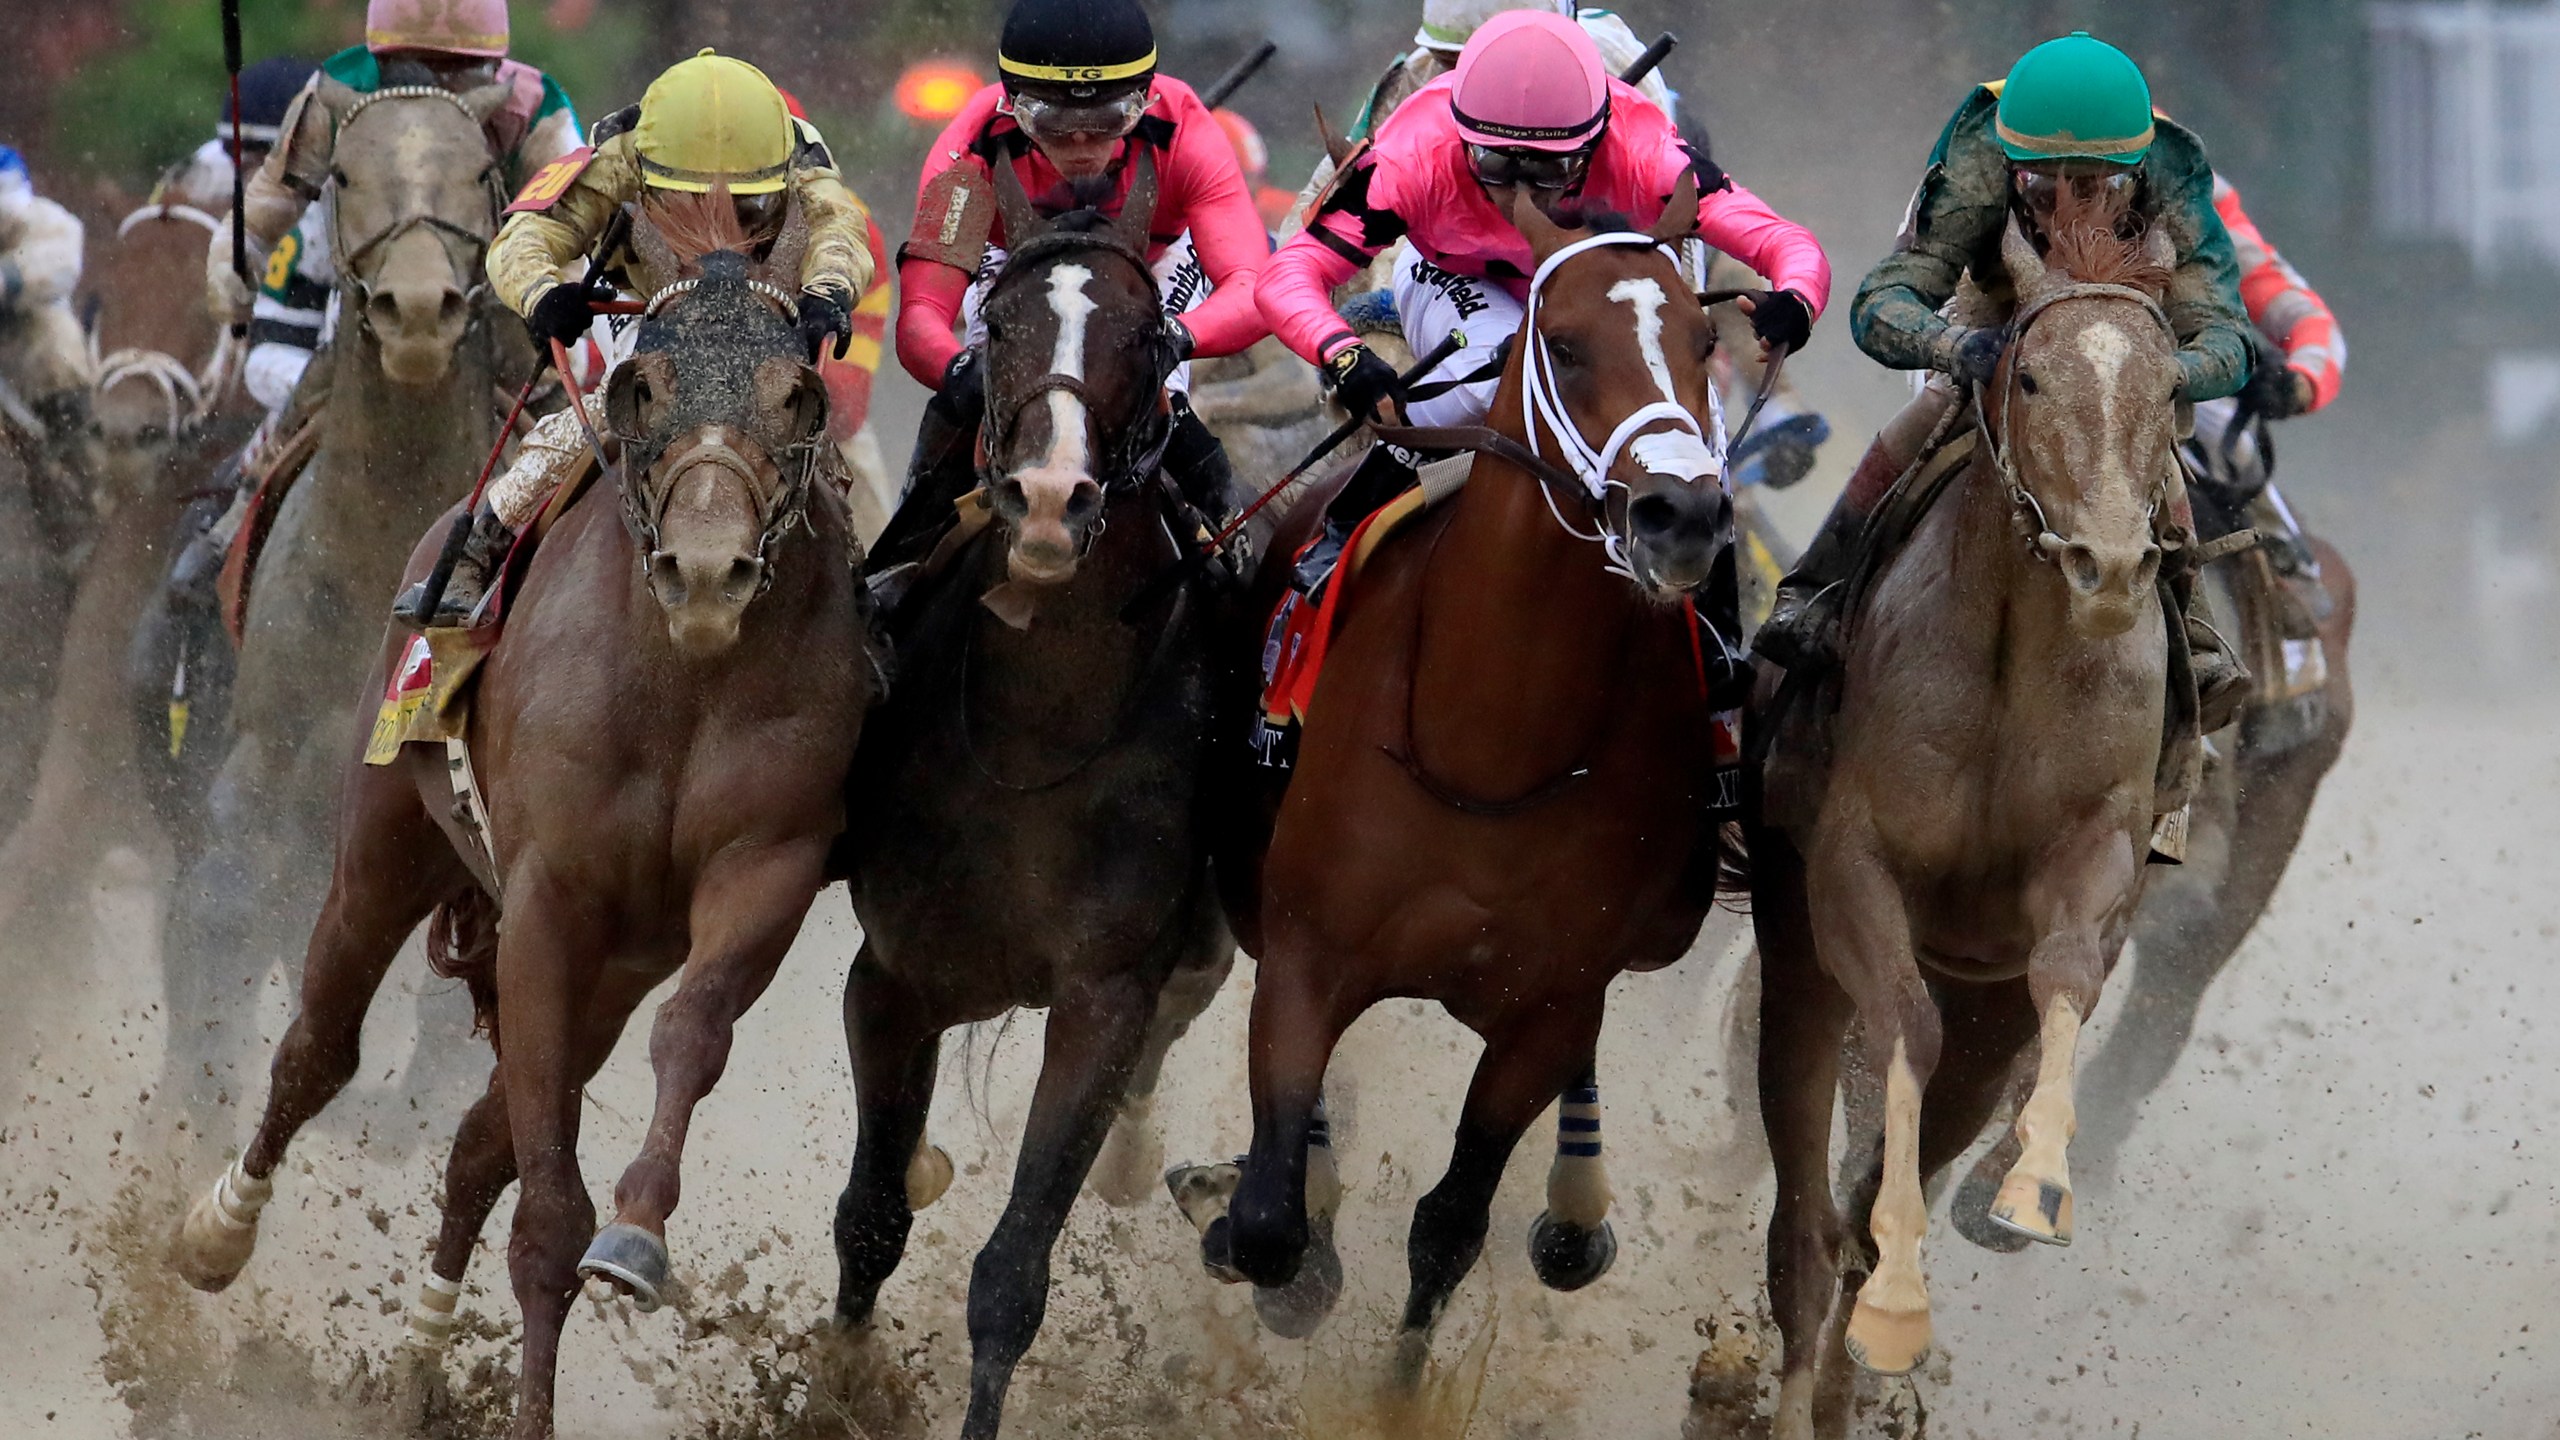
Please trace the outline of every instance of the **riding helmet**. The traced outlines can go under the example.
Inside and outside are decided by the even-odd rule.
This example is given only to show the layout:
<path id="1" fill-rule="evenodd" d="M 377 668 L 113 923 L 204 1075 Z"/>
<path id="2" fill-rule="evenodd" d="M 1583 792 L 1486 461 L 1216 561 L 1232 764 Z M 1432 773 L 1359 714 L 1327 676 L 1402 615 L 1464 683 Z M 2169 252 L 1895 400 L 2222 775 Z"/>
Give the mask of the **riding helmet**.
<path id="1" fill-rule="evenodd" d="M 1060 89 L 1077 101 L 1107 95 L 1147 84 L 1157 67 L 1157 51 L 1150 21 L 1138 0 L 1016 0 L 1001 30 L 998 68 L 1009 91 L 1028 87 Z"/>
<path id="2" fill-rule="evenodd" d="M 366 47 L 377 54 L 399 51 L 419 51 L 494 59 L 506 56 L 511 36 L 507 0 L 369 0 L 366 21 Z"/>
<path id="3" fill-rule="evenodd" d="M 1461 134 L 1470 144 L 1491 148 L 1570 152 L 1586 149 L 1600 136 L 1611 106 L 1606 68 L 1595 43 L 1577 23 L 1547 10 L 1513 10 L 1493 17 L 1468 40 L 1455 67 L 1451 104 Z"/>
<path id="4" fill-rule="evenodd" d="M 704 194 L 720 184 L 737 196 L 771 194 L 784 188 L 798 136 L 786 101 L 771 81 L 755 66 L 706 48 L 662 73 L 645 91 L 633 140 L 646 185 L 669 190 Z"/>
<path id="5" fill-rule="evenodd" d="M 2038 45 L 2021 57 L 2000 87 L 1995 131 L 2012 162 L 2087 160 L 2130 166 L 2142 161 L 2155 138 L 2154 117 L 2148 83 L 2136 63 L 2121 50 L 2082 31 Z"/>

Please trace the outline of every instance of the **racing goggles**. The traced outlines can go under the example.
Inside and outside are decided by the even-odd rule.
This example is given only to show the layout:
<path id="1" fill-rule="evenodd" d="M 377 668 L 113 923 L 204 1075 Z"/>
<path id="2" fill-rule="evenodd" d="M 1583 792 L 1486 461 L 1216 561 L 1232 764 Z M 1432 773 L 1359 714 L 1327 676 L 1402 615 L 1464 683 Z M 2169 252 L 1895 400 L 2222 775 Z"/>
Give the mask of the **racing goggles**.
<path id="1" fill-rule="evenodd" d="M 1151 100 L 1151 86 L 1143 84 L 1108 96 L 1074 97 L 1021 91 L 1008 96 L 1007 106 L 1021 128 L 1034 139 L 1079 137 L 1118 139 L 1133 132 Z"/>
<path id="2" fill-rule="evenodd" d="M 1474 177 L 1487 188 L 1529 187 L 1537 190 L 1566 191 L 1581 183 L 1587 173 L 1592 152 L 1588 149 L 1562 152 L 1522 148 L 1501 148 L 1470 144 L 1467 149 Z"/>
<path id="3" fill-rule="evenodd" d="M 2085 202 L 2093 202 L 2102 210 L 2113 211 L 2121 198 L 2129 197 L 2141 177 L 2138 168 L 2109 166 L 2102 170 L 2055 170 L 2021 167 L 2013 170 L 2013 185 L 2022 205 L 2039 220 L 2050 219 L 2065 187 L 2070 187 Z"/>

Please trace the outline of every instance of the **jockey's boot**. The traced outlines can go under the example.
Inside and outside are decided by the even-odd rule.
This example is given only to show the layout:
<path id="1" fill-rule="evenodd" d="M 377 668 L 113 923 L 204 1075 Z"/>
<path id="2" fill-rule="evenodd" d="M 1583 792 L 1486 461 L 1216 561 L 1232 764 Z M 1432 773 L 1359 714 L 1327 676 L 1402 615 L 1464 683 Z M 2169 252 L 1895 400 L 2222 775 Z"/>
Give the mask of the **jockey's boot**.
<path id="1" fill-rule="evenodd" d="M 930 555 L 958 501 L 977 481 L 976 450 L 984 405 L 951 404 L 939 393 L 926 404 L 899 503 L 877 542 L 871 547 L 867 569 L 874 574 L 900 564 L 925 560 Z"/>
<path id="2" fill-rule="evenodd" d="M 2286 639 L 2314 639 L 2335 610 L 2335 599 L 2324 583 L 2318 559 L 2298 521 L 2271 482 L 2250 499 L 2246 513 L 2247 522 L 2261 537 L 2260 549 L 2283 584 L 2276 608 L 2277 622 Z"/>
<path id="3" fill-rule="evenodd" d="M 2252 676 L 2213 624 L 2207 589 L 2198 577 L 2190 576 L 2172 583 L 2172 596 L 2177 602 L 2189 647 L 2192 671 L 2198 692 L 2198 725 L 2201 734 L 2213 734 L 2238 718 L 2251 695 Z"/>
<path id="4" fill-rule="evenodd" d="M 1351 534 L 1363 520 L 1414 484 L 1419 474 L 1408 453 L 1382 443 L 1373 445 L 1327 507 L 1319 533 L 1301 553 L 1291 579 L 1292 587 L 1311 600 L 1338 563 Z"/>
<path id="5" fill-rule="evenodd" d="M 426 611 L 426 593 L 432 576 L 408 586 L 395 601 L 392 618 L 414 629 L 465 627 L 472 624 L 517 534 L 486 503 L 474 515 L 465 542 L 452 567 L 443 592 L 431 617 Z"/>
<path id="6" fill-rule="evenodd" d="M 1184 395 L 1170 396 L 1171 427 L 1161 466 L 1208 529 L 1194 543 L 1205 544 L 1232 519 L 1240 507 L 1233 466 L 1222 442 L 1199 418 Z M 1218 558 L 1224 573 L 1231 577 L 1242 575 L 1251 563 L 1245 535 L 1239 533 Z"/>
<path id="7" fill-rule="evenodd" d="M 1942 379 L 1934 379 L 1881 429 L 1862 456 L 1822 528 L 1774 593 L 1771 614 L 1754 636 L 1754 652 L 1784 668 L 1836 660 L 1838 626 L 1847 583 L 1863 548 L 1867 521 L 1900 478 L 1919 459 L 1950 409 L 1959 402 L 1960 393 Z"/>

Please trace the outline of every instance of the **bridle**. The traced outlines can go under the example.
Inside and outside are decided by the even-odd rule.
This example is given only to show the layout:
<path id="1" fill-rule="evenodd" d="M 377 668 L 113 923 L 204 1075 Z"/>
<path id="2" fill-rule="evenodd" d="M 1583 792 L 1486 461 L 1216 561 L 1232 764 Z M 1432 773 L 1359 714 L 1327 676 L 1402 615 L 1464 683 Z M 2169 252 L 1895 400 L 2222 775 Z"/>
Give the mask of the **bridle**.
<path id="1" fill-rule="evenodd" d="M 624 524 L 638 548 L 643 576 L 662 554 L 661 529 L 673 485 L 647 486 L 647 478 L 662 471 L 670 476 L 699 465 L 712 465 L 738 478 L 762 510 L 762 524 L 752 556 L 759 568 L 758 597 L 771 588 L 776 573 L 766 557 L 771 546 L 795 524 L 804 524 L 824 438 L 823 425 L 778 450 L 770 449 L 727 422 L 711 422 L 666 439 L 610 431 L 623 461 L 616 477 Z M 749 278 L 742 286 L 787 320 L 796 319 L 796 300 L 778 286 Z M 642 308 L 643 318 L 656 318 L 667 305 L 701 286 L 701 278 L 678 280 L 652 295 Z M 782 478 L 781 489 L 768 500 L 753 458 L 760 455 L 771 461 Z"/>
<path id="2" fill-rule="evenodd" d="M 1143 280 L 1150 314 L 1159 318 L 1151 334 L 1142 382 L 1144 390 L 1160 396 L 1165 380 L 1177 364 L 1162 317 L 1161 290 L 1145 255 L 1110 231 L 1052 231 L 1033 238 L 1010 256 L 990 286 L 981 308 L 991 310 L 996 297 L 1049 258 L 1097 251 L 1119 257 Z M 998 396 L 990 360 L 986 414 L 982 426 L 981 480 L 991 482 L 1004 478 L 1000 457 L 1024 410 L 1049 393 L 1066 393 L 1081 402 L 1090 416 L 1099 413 L 1087 381 L 1055 370 L 1045 371 L 1017 393 Z M 1142 405 L 1140 421 L 1104 445 L 1095 477 L 1107 495 L 1144 484 L 1158 470 L 1171 437 L 1171 413 L 1162 403 Z M 1088 543 L 1099 524 L 1085 534 Z"/>
<path id="3" fill-rule="evenodd" d="M 403 216 L 351 246 L 343 229 L 343 206 L 334 194 L 327 208 L 334 262 L 338 269 L 340 288 L 349 295 L 361 324 L 370 286 L 361 273 L 367 258 L 400 237 L 423 227 L 469 247 L 465 268 L 479 278 L 463 293 L 475 324 L 479 322 L 480 300 L 489 292 L 481 264 L 508 200 L 493 157 L 481 174 L 481 187 L 488 201 L 487 221 L 483 231 L 429 212 Z M 455 106 L 480 130 L 482 119 L 461 96 L 436 85 L 410 85 L 384 88 L 362 95 L 334 120 L 340 132 L 366 110 L 385 102 L 435 98 Z"/>
<path id="4" fill-rule="evenodd" d="M 1657 250 L 1678 263 L 1669 246 L 1642 232 L 1620 231 L 1589 236 L 1558 249 L 1541 262 L 1532 279 L 1526 303 L 1523 331 L 1528 340 L 1522 391 L 1522 419 L 1531 455 L 1541 458 L 1541 427 L 1554 438 L 1572 475 L 1586 491 L 1595 511 L 1604 518 L 1628 488 L 1610 475 L 1618 456 L 1640 431 L 1665 421 L 1695 436 L 1717 462 L 1721 477 L 1725 452 L 1721 403 L 1710 386 L 1708 420 L 1704 425 L 1687 408 L 1668 399 L 1650 401 L 1621 420 L 1603 444 L 1595 448 L 1575 423 L 1561 396 L 1552 353 L 1538 322 L 1546 285 L 1564 263 L 1595 249 L 1644 247 Z M 1598 520 L 1589 534 L 1577 529 L 1556 505 L 1553 485 L 1540 486 L 1551 513 L 1568 534 L 1603 546 L 1606 570 L 1642 584 L 1618 532 Z M 1687 296 L 1685 285 L 1674 291 Z"/>
<path id="5" fill-rule="evenodd" d="M 2018 379 L 2014 359 L 2004 361 L 2004 377 L 2000 389 L 1997 431 L 1988 422 L 1979 388 L 1974 395 L 1975 420 L 2006 496 L 2014 523 L 2033 559 L 2058 564 L 2058 556 L 2076 542 L 2052 529 L 2042 505 L 2020 478 L 2011 439 Z M 2076 282 L 2054 289 L 2021 306 L 2009 321 L 2005 356 L 2013 357 L 2035 322 L 2054 307 L 2065 302 L 2094 298 L 2136 303 L 2174 340 L 2174 330 L 2159 301 L 2140 289 L 2115 283 Z M 2166 501 L 2166 474 L 2154 480 L 2146 520 L 2154 519 Z"/>

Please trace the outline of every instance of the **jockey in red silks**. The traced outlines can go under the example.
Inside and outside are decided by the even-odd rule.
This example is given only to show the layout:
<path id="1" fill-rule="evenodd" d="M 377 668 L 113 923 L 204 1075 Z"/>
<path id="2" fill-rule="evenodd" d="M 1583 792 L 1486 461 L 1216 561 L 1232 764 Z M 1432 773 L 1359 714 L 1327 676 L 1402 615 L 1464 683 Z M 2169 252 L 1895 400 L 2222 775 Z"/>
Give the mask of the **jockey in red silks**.
<path id="1" fill-rule="evenodd" d="M 1257 273 L 1269 254 L 1269 240 L 1233 150 L 1215 117 L 1187 84 L 1159 74 L 1152 27 L 1138 0 L 1016 0 L 999 37 L 1000 82 L 972 97 L 935 141 L 923 172 L 914 230 L 899 254 L 898 354 L 906 370 L 937 393 L 925 413 L 900 510 L 876 551 L 887 558 L 943 519 L 975 480 L 975 443 L 985 404 L 977 348 L 983 337 L 977 302 L 1004 263 L 1006 237 L 989 188 L 995 164 L 1010 164 L 1035 207 L 1054 212 L 1091 205 L 1115 217 L 1131 195 L 1139 153 L 1151 152 L 1159 186 L 1147 253 L 1160 286 L 1176 355 L 1210 358 L 1240 353 L 1269 333 L 1253 300 Z M 1214 519 L 1231 511 L 1231 469 L 1223 448 L 1189 407 L 1187 364 L 1167 378 L 1173 425 L 1163 464 L 1192 503 Z"/>
<path id="2" fill-rule="evenodd" d="M 1529 244 L 1507 217 L 1511 199 L 1524 185 L 1541 211 L 1567 220 L 1613 213 L 1638 229 L 1655 222 L 1686 171 L 1698 175 L 1699 238 L 1769 278 L 1773 288 L 1751 301 L 1751 319 L 1765 353 L 1801 347 L 1830 294 L 1829 262 L 1811 231 L 1781 217 L 1682 139 L 1664 112 L 1636 89 L 1609 75 L 1597 47 L 1575 22 L 1547 11 L 1511 11 L 1489 20 L 1468 41 L 1452 73 L 1431 82 L 1395 111 L 1368 147 L 1351 158 L 1308 222 L 1265 266 L 1258 293 L 1263 315 L 1289 348 L 1319 366 L 1340 403 L 1355 416 L 1378 415 L 1385 401 L 1397 401 L 1411 424 L 1434 427 L 1475 423 L 1485 415 L 1501 380 L 1498 349 L 1518 331 L 1535 262 Z M 1418 355 L 1458 330 L 1469 343 L 1406 395 L 1392 367 L 1365 347 L 1332 305 L 1329 294 L 1401 237 L 1412 242 L 1391 287 L 1406 338 Z M 1413 481 L 1415 456 L 1377 445 L 1328 509 L 1325 532 L 1300 567 L 1308 586 L 1329 569 L 1351 527 Z"/>

